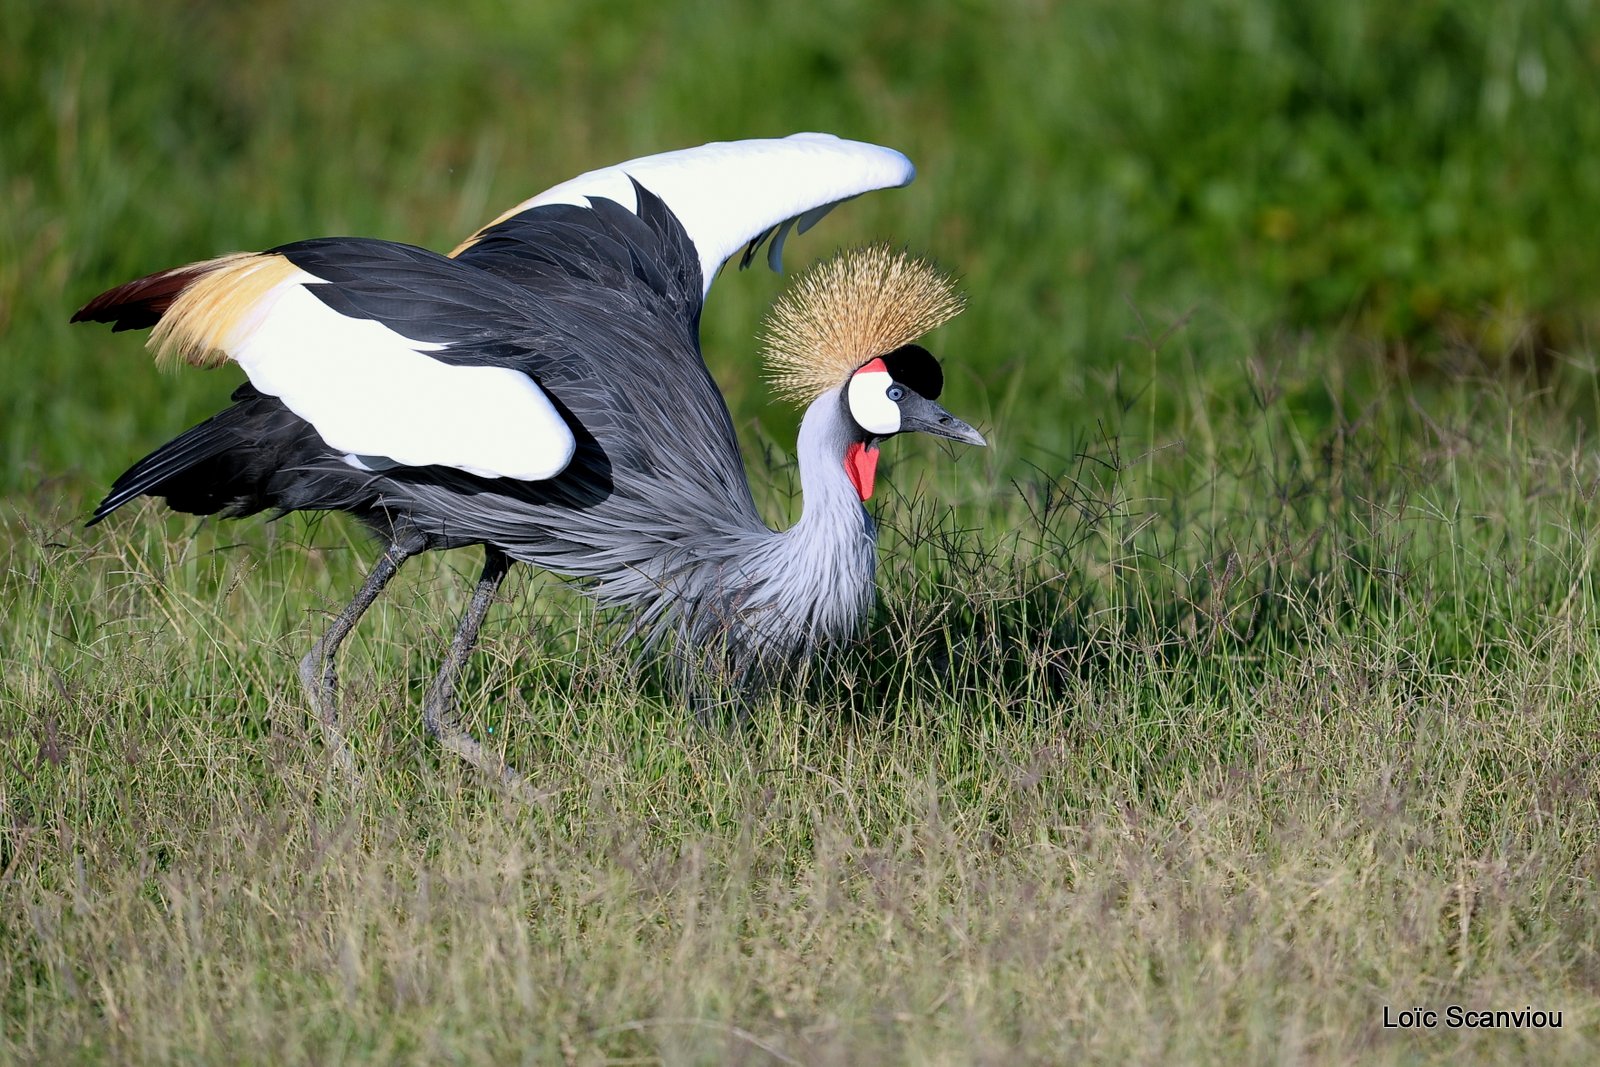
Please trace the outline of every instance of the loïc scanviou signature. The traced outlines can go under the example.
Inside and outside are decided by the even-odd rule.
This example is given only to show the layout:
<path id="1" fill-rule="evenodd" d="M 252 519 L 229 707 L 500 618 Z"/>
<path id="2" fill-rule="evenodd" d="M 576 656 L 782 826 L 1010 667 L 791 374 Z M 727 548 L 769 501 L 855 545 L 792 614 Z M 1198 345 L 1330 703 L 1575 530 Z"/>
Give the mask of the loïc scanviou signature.
<path id="1" fill-rule="evenodd" d="M 1534 1008 L 1530 1005 L 1514 1010 L 1473 1009 L 1457 1005 L 1448 1005 L 1441 1010 L 1419 1007 L 1397 1009 L 1385 1004 L 1383 1011 L 1383 1029 L 1435 1029 L 1441 1026 L 1450 1029 L 1496 1028 L 1515 1029 L 1559 1029 L 1563 1027 L 1562 1010 L 1551 1011 Z"/>

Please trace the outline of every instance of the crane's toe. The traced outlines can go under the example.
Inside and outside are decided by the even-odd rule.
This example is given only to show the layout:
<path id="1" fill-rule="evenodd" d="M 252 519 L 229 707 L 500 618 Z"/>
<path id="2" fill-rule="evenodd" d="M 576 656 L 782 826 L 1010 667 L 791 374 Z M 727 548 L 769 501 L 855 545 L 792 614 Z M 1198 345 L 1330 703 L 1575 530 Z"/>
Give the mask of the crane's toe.
<path id="1" fill-rule="evenodd" d="M 527 794 L 531 787 L 524 776 L 507 763 L 498 753 L 488 750 L 455 720 L 453 694 L 435 688 L 431 689 L 424 704 L 424 721 L 429 732 L 443 747 L 474 767 L 487 777 L 516 794 Z"/>
<path id="2" fill-rule="evenodd" d="M 299 666 L 299 675 L 308 701 L 321 726 L 326 747 L 335 768 L 343 777 L 353 780 L 358 778 L 354 753 L 337 725 L 337 680 L 333 658 L 324 652 L 323 644 L 320 640 L 302 659 Z"/>

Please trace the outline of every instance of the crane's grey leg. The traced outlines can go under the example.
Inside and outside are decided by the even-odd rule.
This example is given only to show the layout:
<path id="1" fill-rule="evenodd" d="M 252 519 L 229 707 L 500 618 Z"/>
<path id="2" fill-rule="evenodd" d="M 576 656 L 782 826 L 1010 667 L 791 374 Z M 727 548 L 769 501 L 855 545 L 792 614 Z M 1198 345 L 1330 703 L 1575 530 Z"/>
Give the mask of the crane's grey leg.
<path id="1" fill-rule="evenodd" d="M 441 669 L 426 693 L 423 712 L 426 728 L 448 750 L 456 754 L 490 777 L 512 787 L 521 787 L 523 778 L 497 755 L 487 751 L 462 728 L 455 716 L 456 688 L 460 674 L 476 643 L 481 625 L 511 562 L 504 552 L 492 545 L 485 545 L 485 559 L 482 573 L 467 609 L 462 617 Z"/>
<path id="2" fill-rule="evenodd" d="M 339 769 L 353 777 L 355 773 L 354 755 L 338 727 L 336 656 L 339 646 L 405 561 L 415 550 L 397 541 L 388 547 L 373 567 L 357 594 L 339 614 L 328 629 L 301 661 L 299 674 L 310 704 L 321 722 L 326 743 Z"/>

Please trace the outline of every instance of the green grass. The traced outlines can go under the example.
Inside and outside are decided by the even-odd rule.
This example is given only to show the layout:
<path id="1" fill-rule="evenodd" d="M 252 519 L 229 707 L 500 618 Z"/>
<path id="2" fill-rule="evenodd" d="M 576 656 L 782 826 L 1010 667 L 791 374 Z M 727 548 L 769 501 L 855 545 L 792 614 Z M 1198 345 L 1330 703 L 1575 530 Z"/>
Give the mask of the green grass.
<path id="1" fill-rule="evenodd" d="M 1600 608 L 1595 353 L 1600 115 L 1592 106 L 1600 25 L 1581 5 L 1286 4 L 700 5 L 40 5 L 0 0 L 0 659 L 0 1059 L 28 1062 L 1593 1062 L 1600 1047 Z M 224 401 L 231 372 L 158 375 L 132 338 L 64 324 L 73 308 L 108 284 L 191 259 L 319 234 L 361 232 L 445 248 L 504 206 L 579 170 L 666 147 L 808 127 L 901 146 L 922 168 L 913 187 L 856 201 L 790 246 L 791 268 L 848 243 L 888 236 L 962 272 L 971 307 L 937 337 L 953 407 L 994 441 L 981 453 L 894 441 L 880 483 L 881 598 L 867 641 L 758 709 L 747 731 L 705 731 L 605 642 L 605 619 L 546 576 L 515 574 L 467 678 L 466 721 L 529 775 L 538 799 L 521 804 L 485 786 L 426 739 L 419 699 L 477 570 L 473 552 L 411 564 L 346 646 L 347 718 L 364 777 L 354 790 L 333 780 L 293 668 L 375 552 L 341 519 L 201 523 L 142 504 L 87 532 L 80 522 L 122 467 Z M 774 522 L 794 512 L 793 414 L 769 407 L 752 337 L 781 280 L 754 270 L 719 281 L 704 322 L 708 362 L 730 398 L 761 505 Z M 1559 1031 L 1385 1031 L 1384 1006 L 1561 1010 Z"/>

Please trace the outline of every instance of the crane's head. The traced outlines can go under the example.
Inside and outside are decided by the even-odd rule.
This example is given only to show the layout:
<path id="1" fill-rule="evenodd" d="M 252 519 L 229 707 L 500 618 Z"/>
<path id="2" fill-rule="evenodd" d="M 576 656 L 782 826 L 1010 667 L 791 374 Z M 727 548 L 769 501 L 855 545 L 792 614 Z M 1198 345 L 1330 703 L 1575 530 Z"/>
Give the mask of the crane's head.
<path id="1" fill-rule="evenodd" d="M 871 495 L 879 440 L 904 432 L 921 432 L 969 444 L 986 445 L 982 435 L 935 403 L 942 390 L 943 374 L 937 359 L 915 341 L 960 312 L 964 304 L 951 279 L 927 263 L 878 245 L 845 253 L 807 272 L 774 307 L 766 328 L 766 358 L 771 378 L 780 395 L 805 404 L 836 390 L 854 435 L 844 459 L 845 469 L 863 501 Z"/>
<path id="2" fill-rule="evenodd" d="M 943 373 L 936 359 L 920 345 L 909 344 L 867 362 L 853 373 L 839 398 L 859 436 L 848 446 L 843 465 L 863 502 L 871 496 L 875 474 L 878 440 L 904 432 L 919 432 L 979 446 L 987 444 L 981 434 L 934 402 L 942 390 Z"/>

